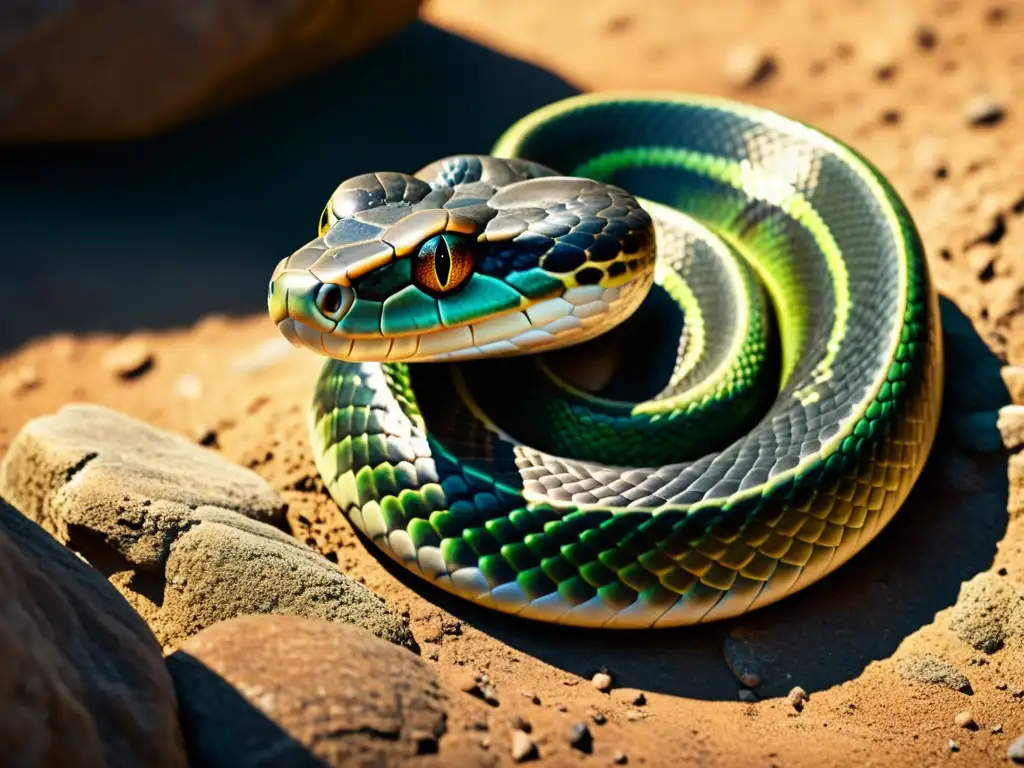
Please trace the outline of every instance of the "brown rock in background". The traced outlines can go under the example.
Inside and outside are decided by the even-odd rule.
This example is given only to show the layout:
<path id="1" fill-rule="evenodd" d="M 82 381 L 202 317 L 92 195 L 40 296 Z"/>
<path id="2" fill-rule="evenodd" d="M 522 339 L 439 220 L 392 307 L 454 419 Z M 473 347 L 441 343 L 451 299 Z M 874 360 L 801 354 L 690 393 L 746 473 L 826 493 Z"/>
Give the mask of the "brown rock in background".
<path id="1" fill-rule="evenodd" d="M 162 131 L 365 50 L 414 19 L 421 0 L 379 0 L 375 2 L 311 0 L 277 0 L 255 3 L 233 0 L 200 3 L 159 1 L 139 4 L 128 0 L 77 3 L 66 0 L 19 0 L 0 14 L 0 81 L 5 84 L 0 106 L 0 141 L 129 139 Z"/>
<path id="2" fill-rule="evenodd" d="M 9 505 L 0 500 L 0 760 L 4 766 L 75 766 L 79 768 L 146 765 L 154 768 L 186 765 L 177 718 L 176 697 L 156 640 L 139 617 L 102 576 L 58 544 L 51 537 Z"/>

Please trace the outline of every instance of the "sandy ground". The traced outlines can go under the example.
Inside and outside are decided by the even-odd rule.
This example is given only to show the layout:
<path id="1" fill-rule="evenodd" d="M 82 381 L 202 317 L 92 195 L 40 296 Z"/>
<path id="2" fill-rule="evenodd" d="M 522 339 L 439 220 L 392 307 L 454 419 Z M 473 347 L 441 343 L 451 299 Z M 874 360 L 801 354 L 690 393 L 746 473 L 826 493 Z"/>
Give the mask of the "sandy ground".
<path id="1" fill-rule="evenodd" d="M 986 571 L 1024 586 L 1024 524 L 1007 516 L 1007 457 L 961 437 L 973 414 L 993 412 L 1008 399 L 998 373 L 1002 364 L 1024 365 L 1024 141 L 1020 140 L 1024 99 L 1024 3 L 740 0 L 634 4 L 619 0 L 429 0 L 421 22 L 366 57 L 192 129 L 135 146 L 8 152 L 0 158 L 1 235 L 8 273 L 0 288 L 6 321 L 0 328 L 0 454 L 23 422 L 72 400 L 101 403 L 199 439 L 264 476 L 287 498 L 291 531 L 407 614 L 423 654 L 453 683 L 470 672 L 488 674 L 501 702 L 496 708 L 467 695 L 452 701 L 447 741 L 474 744 L 481 762 L 510 763 L 510 717 L 527 718 L 544 764 L 610 764 L 621 751 L 631 764 L 740 766 L 1000 764 L 1024 726 L 1024 663 L 1019 640 L 988 656 L 959 641 L 947 626 L 962 583 Z M 281 345 L 263 310 L 264 285 L 277 259 L 307 239 L 326 196 L 339 180 L 364 170 L 411 170 L 452 151 L 485 151 L 501 129 L 526 110 L 578 90 L 640 88 L 688 90 L 736 97 L 806 120 L 853 144 L 891 177 L 919 224 L 943 303 L 951 359 L 942 436 L 919 488 L 888 530 L 838 573 L 791 599 L 733 623 L 650 635 L 586 633 L 531 624 L 473 609 L 396 572 L 360 541 L 321 488 L 305 441 L 304 412 L 320 360 Z M 758 704 L 738 701 L 739 683 L 722 658 L 723 637 L 738 628 L 751 635 L 762 678 Z M 898 661 L 924 653 L 940 656 L 968 676 L 971 694 L 900 678 Z M 110 349 L 150 361 L 140 376 L 120 378 Z M 569 747 L 570 727 L 586 721 L 595 739 L 589 757 Z M 596 691 L 589 678 L 604 665 L 615 678 L 610 694 Z M 811 699 L 799 713 L 784 698 L 797 684 Z M 743 85 L 768 57 L 774 63 L 761 83 Z M 967 709 L 981 727 L 968 731 L 953 720 Z M 451 119 L 463 109 L 475 109 L 472 119 Z"/>

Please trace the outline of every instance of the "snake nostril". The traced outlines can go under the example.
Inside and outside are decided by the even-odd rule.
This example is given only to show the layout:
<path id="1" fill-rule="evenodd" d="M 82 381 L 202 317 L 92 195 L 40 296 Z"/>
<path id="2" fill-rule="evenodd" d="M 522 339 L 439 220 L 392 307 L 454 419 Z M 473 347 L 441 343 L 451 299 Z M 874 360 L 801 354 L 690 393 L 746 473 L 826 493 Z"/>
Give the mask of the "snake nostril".
<path id="1" fill-rule="evenodd" d="M 342 309 L 344 301 L 344 297 L 342 289 L 338 285 L 326 284 L 320 287 L 317 298 L 317 302 L 321 311 L 328 316 L 334 316 Z"/>

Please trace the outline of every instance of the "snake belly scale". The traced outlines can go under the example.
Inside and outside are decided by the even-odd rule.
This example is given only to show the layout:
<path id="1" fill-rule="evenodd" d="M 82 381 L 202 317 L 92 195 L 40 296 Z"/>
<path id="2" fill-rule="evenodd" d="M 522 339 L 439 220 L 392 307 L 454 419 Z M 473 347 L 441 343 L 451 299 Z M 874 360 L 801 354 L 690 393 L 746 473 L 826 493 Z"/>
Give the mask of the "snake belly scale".
<path id="1" fill-rule="evenodd" d="M 848 146 L 808 126 L 762 109 L 713 98 L 661 93 L 598 93 L 569 98 L 531 113 L 509 128 L 489 154 L 446 157 L 414 173 L 369 173 L 347 180 L 332 195 L 321 216 L 319 236 L 281 261 L 270 280 L 270 317 L 292 343 L 329 357 L 316 385 L 309 417 L 313 454 L 327 489 L 352 523 L 386 554 L 430 583 L 485 607 L 552 623 L 622 629 L 678 626 L 729 618 L 770 604 L 823 578 L 870 542 L 901 506 L 920 474 L 935 435 L 941 402 L 942 352 L 937 302 L 919 236 L 900 198 L 879 172 Z M 685 319 L 678 330 L 653 321 L 669 340 L 671 372 L 648 394 L 632 398 L 573 380 L 573 371 L 604 366 L 607 339 L 641 321 L 658 294 Z M 626 355 L 601 381 L 650 367 Z"/>

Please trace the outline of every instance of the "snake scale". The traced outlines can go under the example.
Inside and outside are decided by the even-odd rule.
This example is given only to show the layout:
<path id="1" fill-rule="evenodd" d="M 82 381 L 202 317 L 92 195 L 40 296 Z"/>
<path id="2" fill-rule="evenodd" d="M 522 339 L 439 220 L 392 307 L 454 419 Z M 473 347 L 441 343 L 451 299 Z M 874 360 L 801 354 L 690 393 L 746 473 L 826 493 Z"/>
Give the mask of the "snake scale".
<path id="1" fill-rule="evenodd" d="M 771 604 L 823 578 L 870 542 L 901 506 L 919 475 L 934 439 L 941 402 L 942 354 L 937 300 L 918 233 L 897 193 L 868 161 L 836 139 L 771 111 L 710 97 L 660 93 L 598 93 L 568 98 L 532 112 L 509 128 L 488 155 L 448 156 L 414 173 L 380 172 L 351 177 L 335 190 L 321 216 L 318 236 L 279 263 L 269 285 L 269 314 L 287 340 L 327 357 L 309 410 L 312 448 L 325 487 L 356 528 L 397 562 L 443 590 L 493 609 L 551 623 L 622 629 L 678 626 L 723 619 Z"/>

